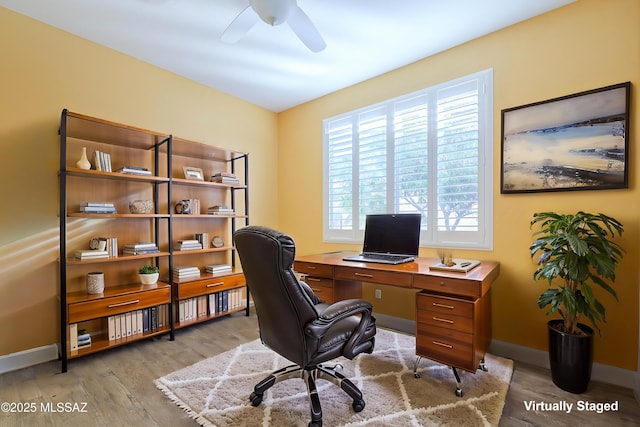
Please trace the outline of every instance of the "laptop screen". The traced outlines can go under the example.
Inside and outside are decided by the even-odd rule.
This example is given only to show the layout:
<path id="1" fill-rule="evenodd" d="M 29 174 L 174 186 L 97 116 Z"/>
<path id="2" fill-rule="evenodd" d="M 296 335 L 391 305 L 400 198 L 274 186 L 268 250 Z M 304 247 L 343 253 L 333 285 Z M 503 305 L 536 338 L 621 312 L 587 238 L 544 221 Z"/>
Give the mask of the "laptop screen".
<path id="1" fill-rule="evenodd" d="M 420 234 L 421 214 L 375 214 L 366 216 L 364 243 L 363 252 L 385 253 L 418 256 Z"/>

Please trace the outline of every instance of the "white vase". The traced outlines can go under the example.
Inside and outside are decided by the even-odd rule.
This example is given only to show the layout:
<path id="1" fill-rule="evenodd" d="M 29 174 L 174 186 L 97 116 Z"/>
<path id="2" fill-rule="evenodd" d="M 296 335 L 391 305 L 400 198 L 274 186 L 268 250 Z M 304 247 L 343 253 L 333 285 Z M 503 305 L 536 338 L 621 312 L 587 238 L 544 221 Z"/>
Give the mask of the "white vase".
<path id="1" fill-rule="evenodd" d="M 156 283 L 157 283 L 159 277 L 159 273 L 143 274 L 139 273 L 139 277 L 142 284 L 147 285 L 152 285 Z"/>
<path id="2" fill-rule="evenodd" d="M 91 164 L 88 159 L 87 156 L 86 151 L 86 147 L 83 147 L 81 157 L 76 164 L 77 167 L 81 169 L 88 170 L 91 168 Z"/>

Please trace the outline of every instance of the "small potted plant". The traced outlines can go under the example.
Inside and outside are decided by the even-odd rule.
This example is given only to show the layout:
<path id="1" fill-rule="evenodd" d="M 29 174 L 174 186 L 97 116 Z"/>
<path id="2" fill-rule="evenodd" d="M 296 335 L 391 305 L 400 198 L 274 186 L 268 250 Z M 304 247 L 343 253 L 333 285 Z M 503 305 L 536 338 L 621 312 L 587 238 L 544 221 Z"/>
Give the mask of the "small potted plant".
<path id="1" fill-rule="evenodd" d="M 593 329 L 579 322 L 585 317 L 600 334 L 598 322 L 605 322 L 605 309 L 594 293 L 594 287 L 599 287 L 617 299 L 617 295 L 611 285 L 615 280 L 615 268 L 622 258 L 623 249 L 612 239 L 617 235 L 622 236 L 624 226 L 615 219 L 601 213 L 593 214 L 580 211 L 575 214 L 560 214 L 553 212 L 535 213 L 530 228 L 538 227 L 534 235 L 536 239 L 530 247 L 531 258 L 539 253 L 537 268 L 533 274 L 534 280 L 545 280 L 549 286 L 539 297 L 537 303 L 540 309 L 548 308 L 547 314 L 559 314 L 561 319 L 550 320 L 548 324 L 550 365 L 553 382 L 562 389 L 574 393 L 581 393 L 585 391 L 590 380 L 593 355 Z"/>
<path id="2" fill-rule="evenodd" d="M 159 267 L 152 265 L 146 265 L 138 269 L 139 277 L 142 284 L 148 285 L 152 285 L 158 282 L 159 274 Z"/>

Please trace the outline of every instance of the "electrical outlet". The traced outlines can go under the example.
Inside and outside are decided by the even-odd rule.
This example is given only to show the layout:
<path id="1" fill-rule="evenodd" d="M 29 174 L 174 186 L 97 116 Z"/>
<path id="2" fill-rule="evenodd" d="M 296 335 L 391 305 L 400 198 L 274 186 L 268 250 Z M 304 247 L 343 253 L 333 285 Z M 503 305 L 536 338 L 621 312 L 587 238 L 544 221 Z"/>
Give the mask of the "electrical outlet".
<path id="1" fill-rule="evenodd" d="M 380 289 L 376 289 L 375 292 L 375 298 L 377 299 L 381 299 L 381 291 Z"/>

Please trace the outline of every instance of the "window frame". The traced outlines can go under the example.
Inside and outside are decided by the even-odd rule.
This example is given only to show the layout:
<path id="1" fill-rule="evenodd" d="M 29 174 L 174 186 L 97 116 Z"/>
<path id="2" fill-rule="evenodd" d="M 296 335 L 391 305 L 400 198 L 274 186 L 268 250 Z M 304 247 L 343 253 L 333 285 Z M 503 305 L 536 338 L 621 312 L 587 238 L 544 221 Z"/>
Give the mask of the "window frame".
<path id="1" fill-rule="evenodd" d="M 358 223 L 359 202 L 358 195 L 354 195 L 353 219 L 354 223 L 351 229 L 343 230 L 329 230 L 329 135 L 328 128 L 330 124 L 342 120 L 351 120 L 353 131 L 351 138 L 353 149 L 357 146 L 358 134 L 357 126 L 360 115 L 379 109 L 393 110 L 393 106 L 402 101 L 426 95 L 429 100 L 437 99 L 436 95 L 439 91 L 476 81 L 478 86 L 478 230 L 473 232 L 459 231 L 440 231 L 436 225 L 421 231 L 420 247 L 486 250 L 493 250 L 493 73 L 492 68 L 481 71 L 432 86 L 388 100 L 334 116 L 323 120 L 323 242 L 361 244 L 363 240 L 363 231 Z M 437 140 L 436 111 L 430 104 L 428 109 L 435 112 L 428 115 L 428 152 L 436 153 Z M 352 179 L 354 192 L 358 192 L 357 154 L 354 154 Z M 428 159 L 430 174 L 436 174 L 437 160 L 433 154 Z M 388 142 L 393 130 L 387 130 L 387 146 L 393 145 Z M 437 214 L 430 211 L 436 218 L 430 219 L 430 223 L 437 224 Z M 393 184 L 387 183 L 387 193 L 392 192 Z M 392 129 L 391 124 L 387 118 L 387 127 Z M 431 189 L 436 184 L 428 184 L 427 188 Z"/>

